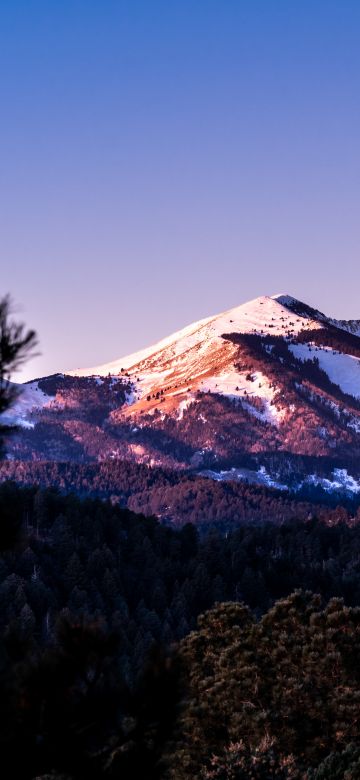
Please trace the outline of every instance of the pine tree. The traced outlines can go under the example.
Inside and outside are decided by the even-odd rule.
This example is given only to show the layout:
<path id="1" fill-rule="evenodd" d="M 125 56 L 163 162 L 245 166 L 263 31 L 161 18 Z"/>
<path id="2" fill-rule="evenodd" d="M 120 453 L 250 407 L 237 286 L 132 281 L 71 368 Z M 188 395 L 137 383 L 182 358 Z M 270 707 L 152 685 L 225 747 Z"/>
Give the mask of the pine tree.
<path id="1" fill-rule="evenodd" d="M 7 412 L 18 396 L 18 390 L 10 381 L 12 375 L 23 363 L 28 357 L 34 354 L 34 349 L 37 344 L 37 337 L 34 330 L 27 330 L 23 324 L 15 322 L 12 318 L 12 304 L 9 296 L 6 296 L 0 300 L 0 415 Z M 0 427 L 0 447 L 4 445 L 3 438 L 11 432 L 11 425 L 2 424 Z"/>

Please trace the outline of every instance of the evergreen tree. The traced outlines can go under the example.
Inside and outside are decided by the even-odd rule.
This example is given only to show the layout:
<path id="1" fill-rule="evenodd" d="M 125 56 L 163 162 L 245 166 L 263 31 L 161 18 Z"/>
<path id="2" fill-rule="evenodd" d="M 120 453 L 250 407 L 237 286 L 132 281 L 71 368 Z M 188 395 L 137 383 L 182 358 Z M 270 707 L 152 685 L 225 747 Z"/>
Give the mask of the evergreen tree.
<path id="1" fill-rule="evenodd" d="M 23 324 L 15 322 L 12 317 L 12 304 L 9 296 L 5 296 L 0 301 L 0 415 L 7 412 L 16 399 L 18 394 L 17 389 L 9 382 L 12 375 L 34 351 L 37 344 L 37 337 L 34 330 L 27 330 Z M 0 445 L 3 446 L 3 437 L 10 432 L 12 426 L 6 425 L 0 425 Z"/>

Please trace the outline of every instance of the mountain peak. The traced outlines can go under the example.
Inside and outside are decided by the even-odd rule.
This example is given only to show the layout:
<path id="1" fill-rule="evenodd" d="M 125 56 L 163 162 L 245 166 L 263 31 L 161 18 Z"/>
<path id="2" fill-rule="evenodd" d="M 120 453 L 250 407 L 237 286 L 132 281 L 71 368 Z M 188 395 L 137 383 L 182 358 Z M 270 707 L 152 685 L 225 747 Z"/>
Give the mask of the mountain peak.
<path id="1" fill-rule="evenodd" d="M 68 456 L 100 459 L 125 457 L 153 464 L 218 468 L 219 462 L 235 468 L 240 459 L 258 457 L 262 468 L 283 450 L 286 476 L 287 459 L 292 456 L 291 469 L 295 469 L 298 456 L 334 458 L 340 470 L 350 448 L 356 458 L 360 452 L 360 352 L 359 323 L 337 322 L 288 294 L 261 296 L 220 313 L 192 323 L 153 345 L 107 364 L 68 372 L 36 381 L 26 386 L 14 412 L 24 429 L 20 443 L 13 445 L 32 456 L 67 460 Z M 59 432 L 54 445 L 51 441 L 55 431 Z M 279 483 L 279 475 L 274 472 L 275 483 Z"/>
<path id="2" fill-rule="evenodd" d="M 302 305 L 293 297 L 281 295 L 277 296 L 261 296 L 218 314 L 196 321 L 147 348 L 102 365 L 83 369 L 78 368 L 64 373 L 76 376 L 94 376 L 117 375 L 124 369 L 131 374 L 157 367 L 162 366 L 161 370 L 176 356 L 179 363 L 180 355 L 190 355 L 194 349 L 196 357 L 215 346 L 224 341 L 223 335 L 234 333 L 272 334 L 282 336 L 290 330 L 295 333 L 304 328 L 320 327 L 315 318 L 311 318 L 309 312 L 314 311 L 309 309 L 294 320 L 294 311 L 290 306 L 297 304 Z"/>
<path id="3" fill-rule="evenodd" d="M 271 298 L 281 304 L 285 306 L 300 302 L 297 299 L 290 295 L 286 293 L 279 293 L 281 294 L 272 295 Z"/>
<path id="4" fill-rule="evenodd" d="M 234 398 L 252 395 L 254 386 L 246 378 L 247 371 L 239 373 L 239 340 L 249 336 L 264 337 L 280 337 L 290 340 L 296 337 L 301 331 L 318 329 L 323 326 L 311 314 L 312 310 L 307 310 L 302 314 L 296 310 L 301 304 L 290 296 L 279 295 L 275 296 L 261 296 L 223 312 L 192 323 L 152 346 L 109 363 L 91 368 L 77 369 L 66 373 L 76 377 L 89 377 L 124 376 L 131 382 L 133 388 L 127 408 L 122 414 L 133 416 L 152 413 L 160 407 L 163 414 L 182 413 L 198 394 L 209 392 Z M 264 419 L 277 423 L 280 418 L 273 403 L 274 395 L 271 381 L 259 373 L 258 382 L 258 396 L 263 399 L 265 411 Z"/>

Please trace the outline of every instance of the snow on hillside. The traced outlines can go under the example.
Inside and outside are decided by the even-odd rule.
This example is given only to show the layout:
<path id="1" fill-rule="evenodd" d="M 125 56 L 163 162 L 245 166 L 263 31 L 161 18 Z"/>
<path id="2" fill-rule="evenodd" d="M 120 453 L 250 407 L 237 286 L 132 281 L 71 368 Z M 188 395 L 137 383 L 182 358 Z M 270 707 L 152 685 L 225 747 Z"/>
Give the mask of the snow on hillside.
<path id="1" fill-rule="evenodd" d="M 295 315 L 274 298 L 263 296 L 222 313 L 196 322 L 145 349 L 108 363 L 93 367 L 82 369 L 78 368 L 64 373 L 76 376 L 105 375 L 118 375 L 122 369 L 128 371 L 140 368 L 150 362 L 154 363 L 154 358 L 162 356 L 162 362 L 167 362 L 195 347 L 207 349 L 213 340 L 219 340 L 223 334 L 238 333 L 270 333 L 274 335 L 284 335 L 288 332 L 296 334 L 303 328 L 316 328 L 320 327 L 317 322 Z"/>
<path id="2" fill-rule="evenodd" d="M 340 354 L 328 347 L 317 347 L 316 352 L 314 346 L 311 353 L 307 344 L 298 344 L 296 345 L 289 345 L 289 349 L 291 350 L 295 357 L 303 361 L 308 359 L 317 358 L 321 369 L 325 371 L 332 382 L 340 387 L 342 391 L 356 398 L 360 398 L 360 362 L 359 358 L 346 354 Z"/>
<path id="3" fill-rule="evenodd" d="M 247 372 L 239 372 L 233 368 L 220 374 L 210 378 L 203 382 L 199 388 L 201 392 L 210 392 L 229 397 L 240 399 L 245 409 L 262 421 L 276 424 L 280 422 L 284 415 L 284 411 L 276 409 L 275 403 L 277 392 L 271 385 L 266 376 L 260 372 L 253 373 L 249 379 Z M 259 410 L 251 404 L 251 397 L 256 397 L 261 399 L 263 403 L 263 409 Z"/>
<path id="4" fill-rule="evenodd" d="M 246 468 L 232 468 L 228 470 L 216 471 L 210 469 L 199 472 L 201 476 L 207 477 L 217 481 L 246 481 L 253 484 L 262 485 L 280 490 L 288 490 L 288 485 L 280 482 L 269 474 L 264 466 L 260 466 L 257 471 Z M 348 473 L 347 469 L 335 468 L 328 478 L 320 476 L 316 474 L 310 474 L 297 484 L 295 492 L 301 491 L 305 486 L 312 485 L 317 487 L 321 487 L 327 492 L 356 494 L 360 493 L 360 481 Z"/>
<path id="5" fill-rule="evenodd" d="M 5 413 L 2 417 L 3 424 L 18 425 L 25 427 L 34 427 L 34 423 L 28 420 L 30 414 L 50 404 L 54 399 L 46 394 L 40 389 L 37 381 L 36 381 L 17 387 L 20 388 L 19 396 L 9 413 Z"/>
<path id="6" fill-rule="evenodd" d="M 280 490 L 287 490 L 288 486 L 275 480 L 269 475 L 264 466 L 260 466 L 257 471 L 247 468 L 236 468 L 234 467 L 228 470 L 215 471 L 210 469 L 199 472 L 201 476 L 204 476 L 215 480 L 216 481 L 233 481 L 237 482 L 245 481 L 251 484 L 255 484 L 273 488 Z"/>
<path id="7" fill-rule="evenodd" d="M 291 296 L 279 294 L 281 295 L 271 296 L 280 303 L 291 310 L 299 311 L 301 315 L 301 310 L 304 309 L 303 314 L 308 317 L 312 314 L 314 319 L 320 323 L 328 324 L 334 326 L 339 329 L 346 331 L 356 336 L 360 337 L 360 320 L 341 320 L 329 317 L 323 313 L 316 309 L 313 309 L 306 304 L 302 303 Z"/>
<path id="8" fill-rule="evenodd" d="M 247 404 L 249 411 L 264 421 L 279 423 L 281 416 L 274 404 L 274 393 L 264 375 L 256 377 L 251 385 L 234 367 L 238 346 L 222 336 L 239 333 L 269 334 L 287 337 L 293 337 L 303 329 L 320 328 L 319 322 L 294 314 L 282 301 L 290 300 L 290 296 L 271 297 L 263 296 L 215 316 L 203 319 L 192 324 L 147 348 L 109 363 L 85 369 L 76 369 L 66 373 L 77 376 L 96 376 L 117 375 L 123 371 L 133 382 L 134 411 L 143 399 L 155 396 L 159 389 L 166 386 L 166 404 L 163 410 L 169 412 L 171 404 L 173 408 L 181 403 L 180 412 L 181 417 L 186 407 L 183 403 L 184 395 L 196 392 L 209 391 L 233 397 L 257 395 L 263 402 L 263 410 L 257 409 L 251 404 Z"/>
<path id="9" fill-rule="evenodd" d="M 340 320 L 332 319 L 328 321 L 339 329 L 346 331 L 356 336 L 360 337 L 360 320 Z"/>
<path id="10" fill-rule="evenodd" d="M 360 482 L 356 479 L 345 469 L 336 468 L 333 472 L 332 479 L 321 477 L 317 475 L 310 475 L 299 485 L 299 489 L 306 484 L 312 484 L 316 486 L 320 486 L 328 492 L 339 492 L 346 491 L 352 493 L 360 493 Z"/>
<path id="11" fill-rule="evenodd" d="M 115 378 L 122 374 L 131 388 L 127 395 L 125 414 L 135 414 L 139 412 L 153 413 L 161 396 L 163 414 L 175 413 L 180 420 L 198 392 L 211 392 L 239 400 L 247 411 L 262 421 L 277 425 L 282 421 L 285 412 L 276 407 L 277 392 L 264 374 L 259 371 L 249 378 L 249 374 L 238 369 L 238 345 L 225 336 L 233 334 L 249 334 L 282 336 L 286 338 L 293 353 L 302 360 L 316 356 L 331 380 L 345 392 L 360 398 L 360 370 L 359 361 L 350 355 L 335 355 L 331 349 L 323 349 L 310 353 L 306 344 L 289 344 L 303 330 L 318 329 L 324 327 L 325 316 L 288 295 L 279 294 L 271 297 L 263 296 L 214 316 L 197 321 L 151 346 L 145 349 L 108 363 L 90 368 L 72 370 L 67 373 L 73 376 L 95 376 L 100 383 L 102 377 L 110 375 Z M 14 412 L 23 421 L 29 418 L 30 412 L 49 403 L 51 399 L 39 390 L 35 382 L 26 386 L 23 395 Z M 293 308 L 304 312 L 297 315 Z"/>
<path id="12" fill-rule="evenodd" d="M 326 392 L 325 385 L 313 370 L 313 387 L 295 382 L 287 349 L 301 361 L 316 359 L 331 381 L 348 395 L 360 399 L 360 360 L 347 352 L 359 353 L 357 341 L 338 330 L 334 333 L 334 323 L 316 310 L 286 294 L 270 297 L 261 297 L 215 316 L 200 320 L 143 350 L 103 365 L 69 372 L 73 376 L 87 377 L 84 381 L 56 374 L 40 385 L 51 392 L 51 397 L 41 390 L 37 381 L 22 386 L 22 394 L 7 421 L 26 427 L 42 426 L 33 436 L 19 437 L 17 445 L 29 457 L 45 455 L 44 430 L 59 443 L 59 453 L 67 451 L 67 437 L 73 438 L 83 450 L 83 458 L 127 457 L 142 462 L 181 466 L 187 463 L 201 467 L 222 463 L 228 467 L 238 452 L 284 451 L 297 455 L 314 455 L 334 458 L 354 455 L 354 462 L 360 450 L 360 413 L 353 402 L 345 403 L 337 390 Z M 244 470 L 223 472 L 213 478 L 225 479 L 244 478 L 282 489 L 282 472 L 271 474 L 261 470 L 261 460 L 256 473 L 244 475 Z M 336 473 L 321 471 L 325 489 L 338 490 L 340 482 L 346 490 L 354 492 L 358 475 L 354 473 L 354 482 L 343 472 Z M 256 339 L 235 338 L 237 334 L 258 335 Z M 179 454 L 171 452 L 173 442 L 179 441 Z M 310 341 L 337 345 L 337 349 L 316 344 Z M 346 461 L 340 459 L 339 464 L 342 469 Z M 100 430 L 104 443 L 98 442 Z M 290 480 L 294 490 L 295 478 Z M 64 406 L 64 414 L 57 413 Z"/>

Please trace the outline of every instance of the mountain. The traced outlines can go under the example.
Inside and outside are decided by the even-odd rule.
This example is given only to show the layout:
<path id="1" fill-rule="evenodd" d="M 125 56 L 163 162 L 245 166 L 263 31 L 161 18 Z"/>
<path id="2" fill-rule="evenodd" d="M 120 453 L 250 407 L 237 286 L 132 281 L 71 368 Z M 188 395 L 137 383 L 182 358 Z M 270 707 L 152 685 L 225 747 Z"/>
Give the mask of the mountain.
<path id="1" fill-rule="evenodd" d="M 315 488 L 356 495 L 360 489 L 360 321 L 336 320 L 288 295 L 261 297 L 215 316 L 200 320 L 146 349 L 104 365 L 68 371 L 35 380 L 21 387 L 22 392 L 9 420 L 20 425 L 19 433 L 9 443 L 9 458 L 18 461 L 41 461 L 93 463 L 119 459 L 174 470 L 188 470 L 219 481 L 244 481 L 284 490 L 310 492 Z"/>

